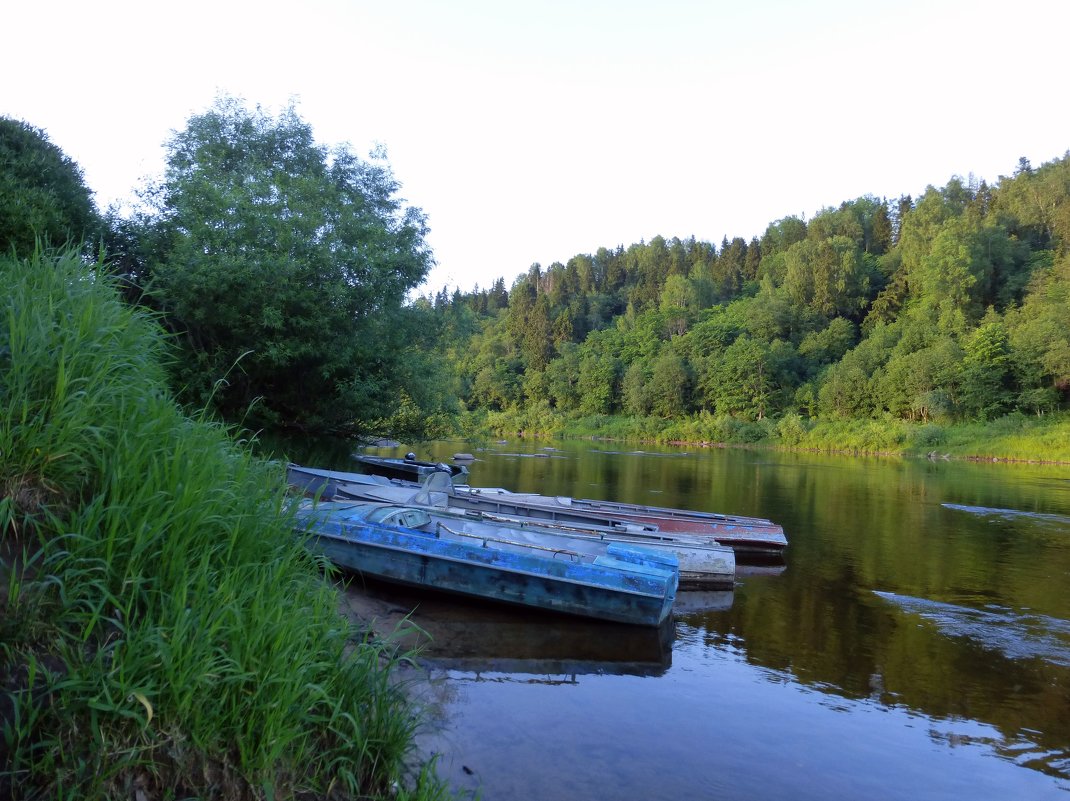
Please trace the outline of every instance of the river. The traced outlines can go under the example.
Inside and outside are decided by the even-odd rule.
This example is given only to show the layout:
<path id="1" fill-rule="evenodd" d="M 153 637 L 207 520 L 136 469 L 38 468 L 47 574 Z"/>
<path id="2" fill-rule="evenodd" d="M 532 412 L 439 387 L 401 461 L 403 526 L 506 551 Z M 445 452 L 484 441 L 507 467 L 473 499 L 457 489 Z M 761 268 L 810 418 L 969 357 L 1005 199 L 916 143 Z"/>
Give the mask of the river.
<path id="1" fill-rule="evenodd" d="M 630 447 L 608 442 L 572 441 L 552 443 L 503 442 L 475 451 L 471 484 L 769 517 L 783 526 L 790 542 L 783 564 L 742 568 L 733 593 L 682 594 L 673 619 L 661 632 L 593 624 L 378 588 L 397 609 L 419 608 L 414 619 L 433 637 L 425 652 L 428 723 L 420 737 L 421 749 L 436 756 L 438 772 L 460 790 L 490 801 L 605 799 L 746 799 L 750 801 L 856 799 L 1070 799 L 1070 468 L 1062 467 L 794 454 L 761 450 Z M 472 446 L 436 442 L 418 455 L 443 460 Z"/>

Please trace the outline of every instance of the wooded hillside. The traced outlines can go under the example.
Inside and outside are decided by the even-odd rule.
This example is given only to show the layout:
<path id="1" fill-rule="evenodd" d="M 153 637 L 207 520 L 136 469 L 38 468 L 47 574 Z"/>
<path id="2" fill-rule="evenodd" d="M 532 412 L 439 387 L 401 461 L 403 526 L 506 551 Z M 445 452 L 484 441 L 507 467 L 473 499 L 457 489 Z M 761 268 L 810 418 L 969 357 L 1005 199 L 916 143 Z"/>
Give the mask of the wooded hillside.
<path id="1" fill-rule="evenodd" d="M 771 223 L 760 238 L 723 240 L 718 246 L 700 240 L 656 237 L 649 242 L 577 255 L 544 268 L 536 263 L 507 290 L 501 278 L 489 289 L 439 294 L 424 302 L 438 317 L 458 379 L 457 393 L 468 409 L 544 411 L 559 416 L 618 414 L 672 418 L 711 414 L 743 421 L 891 417 L 910 420 L 947 422 L 990 419 L 1012 412 L 1040 415 L 1067 405 L 1070 383 L 1070 154 L 1035 169 L 1023 158 L 1012 177 L 1002 177 L 995 186 L 954 178 L 941 188 L 929 187 L 921 197 L 888 200 L 865 196 L 822 211 L 809 220 L 789 216 Z"/>

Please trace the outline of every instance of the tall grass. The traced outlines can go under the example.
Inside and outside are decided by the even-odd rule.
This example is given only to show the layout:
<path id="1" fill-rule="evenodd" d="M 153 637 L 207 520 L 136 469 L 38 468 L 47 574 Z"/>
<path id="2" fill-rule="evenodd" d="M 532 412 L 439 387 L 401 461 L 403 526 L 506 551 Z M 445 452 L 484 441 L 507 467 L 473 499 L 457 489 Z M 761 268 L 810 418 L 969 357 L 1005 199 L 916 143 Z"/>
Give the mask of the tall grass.
<path id="1" fill-rule="evenodd" d="M 392 673 L 394 654 L 383 644 L 365 640 L 338 615 L 336 591 L 319 576 L 320 566 L 293 536 L 280 467 L 254 458 L 221 425 L 185 416 L 166 391 L 161 363 L 166 343 L 152 317 L 123 305 L 108 281 L 85 267 L 73 253 L 0 262 L 0 278 L 5 288 L 0 325 L 0 528 L 9 555 L 4 589 L 0 675 L 5 675 L 0 794 L 23 798 L 225 798 L 364 797 L 386 793 L 400 778 L 416 725 L 414 711 Z M 425 775 L 416 794 L 442 793 Z"/>

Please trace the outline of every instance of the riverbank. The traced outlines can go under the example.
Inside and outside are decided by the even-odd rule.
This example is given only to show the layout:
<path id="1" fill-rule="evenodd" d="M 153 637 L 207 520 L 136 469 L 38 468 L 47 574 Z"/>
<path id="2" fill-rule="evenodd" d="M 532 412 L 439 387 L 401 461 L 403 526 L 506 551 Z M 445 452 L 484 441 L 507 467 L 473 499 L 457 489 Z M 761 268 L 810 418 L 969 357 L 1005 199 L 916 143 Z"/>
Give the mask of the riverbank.
<path id="1" fill-rule="evenodd" d="M 474 413 L 461 425 L 464 435 L 471 440 L 504 436 L 555 439 L 595 438 L 609 440 L 697 447 L 737 446 L 832 454 L 917 457 L 1045 464 L 1070 464 L 1070 412 L 1057 412 L 1038 417 L 1014 413 L 991 421 L 949 424 L 916 422 L 892 418 L 853 420 L 814 420 L 792 413 L 776 420 L 743 421 L 727 416 L 716 416 L 706 413 L 680 420 L 601 415 L 578 418 L 561 417 L 544 410 L 537 413 L 514 412 Z"/>
<path id="2" fill-rule="evenodd" d="M 281 466 L 254 457 L 230 430 L 203 417 L 191 418 L 171 400 L 164 377 L 165 336 L 150 315 L 123 304 L 107 279 L 71 254 L 25 261 L 0 257 L 0 278 L 6 289 L 0 341 L 0 531 L 7 553 L 0 604 L 0 666 L 4 747 L 0 755 L 0 798 L 158 799 L 180 797 L 307 799 L 443 798 L 446 791 L 423 770 L 407 784 L 419 716 L 395 674 L 407 653 L 340 615 L 338 592 L 294 535 Z"/>

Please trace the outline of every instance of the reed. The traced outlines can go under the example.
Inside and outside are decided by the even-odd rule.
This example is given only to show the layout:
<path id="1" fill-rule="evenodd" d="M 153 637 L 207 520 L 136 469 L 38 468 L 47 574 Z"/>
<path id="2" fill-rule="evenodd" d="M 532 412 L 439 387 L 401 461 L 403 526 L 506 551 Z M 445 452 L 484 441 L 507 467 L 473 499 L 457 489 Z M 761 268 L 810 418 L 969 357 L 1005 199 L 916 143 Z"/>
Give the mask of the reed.
<path id="1" fill-rule="evenodd" d="M 150 314 L 123 305 L 108 280 L 71 254 L 38 254 L 31 260 L 0 259 L 0 279 L 6 289 L 0 335 L 0 525 L 6 551 L 0 655 L 9 701 L 1 707 L 3 731 L 0 795 L 18 798 L 224 798 L 365 797 L 385 794 L 400 782 L 419 719 L 393 669 L 406 655 L 356 632 L 338 613 L 337 591 L 319 575 L 324 568 L 295 538 L 280 465 L 255 459 L 225 426 L 185 415 L 172 401 L 164 381 L 165 337 Z M 424 770 L 412 791 L 401 788 L 395 797 L 440 797 L 445 790 Z"/>

